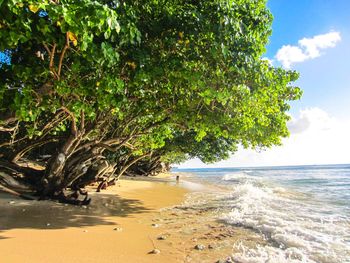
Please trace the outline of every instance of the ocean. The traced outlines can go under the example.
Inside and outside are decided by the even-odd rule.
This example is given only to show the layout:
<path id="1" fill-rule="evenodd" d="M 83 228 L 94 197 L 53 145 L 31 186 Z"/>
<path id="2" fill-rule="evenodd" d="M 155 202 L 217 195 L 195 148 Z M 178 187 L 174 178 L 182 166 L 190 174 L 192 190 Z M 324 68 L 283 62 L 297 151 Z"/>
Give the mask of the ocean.
<path id="1" fill-rule="evenodd" d="M 267 242 L 249 248 L 243 243 L 236 243 L 231 245 L 239 252 L 231 255 L 235 262 L 247 263 L 260 262 L 280 263 L 287 262 L 350 263 L 350 165 L 316 165 L 314 166 L 298 166 L 249 168 L 172 169 L 172 173 L 181 173 L 188 182 L 216 187 L 211 193 L 198 191 L 189 196 L 187 202 L 206 204 L 211 207 L 215 204 L 216 208 L 215 218 L 226 224 L 247 229 L 261 236 Z"/>

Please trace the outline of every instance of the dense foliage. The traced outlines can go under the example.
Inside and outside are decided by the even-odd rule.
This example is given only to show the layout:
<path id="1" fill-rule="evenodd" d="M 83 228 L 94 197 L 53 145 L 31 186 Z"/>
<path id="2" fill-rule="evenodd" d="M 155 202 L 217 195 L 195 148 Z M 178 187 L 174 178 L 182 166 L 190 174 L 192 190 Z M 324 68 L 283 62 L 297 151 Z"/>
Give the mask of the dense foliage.
<path id="1" fill-rule="evenodd" d="M 68 196 L 69 191 L 84 193 L 83 188 L 90 183 L 99 182 L 99 189 L 115 181 L 123 174 L 132 172 L 147 174 L 157 172 L 164 162 L 168 164 L 199 156 L 203 161 L 211 162 L 226 158 L 241 144 L 245 147 L 269 147 L 280 143 L 281 137 L 287 136 L 288 102 L 299 98 L 301 91 L 290 84 L 299 77 L 296 72 L 273 67 L 265 60 L 261 59 L 270 34 L 272 17 L 264 0 L 218 0 L 214 1 L 162 0 L 128 1 L 100 0 L 96 1 L 46 0 L 36 1 L 0 0 L 0 51 L 7 53 L 7 63 L 2 63 L 0 69 L 0 145 L 1 167 L 12 170 L 14 178 L 27 185 L 42 198 L 48 197 L 70 202 L 77 197 L 76 193 Z M 40 162 L 42 167 L 23 167 L 24 161 Z"/>

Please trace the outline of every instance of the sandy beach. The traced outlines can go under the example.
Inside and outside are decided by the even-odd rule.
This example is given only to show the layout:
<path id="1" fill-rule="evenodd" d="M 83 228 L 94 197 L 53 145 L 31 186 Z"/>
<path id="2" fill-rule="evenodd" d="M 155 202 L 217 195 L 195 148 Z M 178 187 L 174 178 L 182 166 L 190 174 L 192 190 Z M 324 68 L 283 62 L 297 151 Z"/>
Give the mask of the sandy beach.
<path id="1" fill-rule="evenodd" d="M 176 184 L 174 175 L 165 179 L 161 177 L 142 179 L 123 179 L 115 186 L 103 192 L 92 194 L 92 203 L 87 207 L 80 207 L 56 203 L 48 201 L 28 201 L 17 199 L 5 194 L 0 194 L 0 244 L 1 262 L 8 263 L 24 262 L 28 263 L 49 262 L 55 263 L 68 262 L 173 262 L 215 262 L 227 259 L 235 250 L 232 245 L 238 241 L 243 241 L 247 244 L 255 245 L 258 240 L 247 231 L 229 226 L 221 222 L 210 220 L 210 215 L 213 211 L 198 208 L 192 209 L 186 205 L 185 196 L 191 192 L 205 191 L 205 187 L 187 182 Z M 153 249 L 158 249 L 160 253 L 152 253 Z M 198 245 L 204 248 L 198 249 Z"/>
<path id="2" fill-rule="evenodd" d="M 147 254 L 158 245 L 157 237 L 161 234 L 156 224 L 152 226 L 152 219 L 157 216 L 157 211 L 161 208 L 181 203 L 186 192 L 184 188 L 173 186 L 166 183 L 143 181 L 121 180 L 118 185 L 100 193 L 92 194 L 93 201 L 89 207 L 78 207 L 46 201 L 24 201 L 4 194 L 0 195 L 0 246 L 1 262 L 7 263 L 24 262 L 124 262 L 163 262 L 172 258 L 164 252 L 159 254 Z"/>

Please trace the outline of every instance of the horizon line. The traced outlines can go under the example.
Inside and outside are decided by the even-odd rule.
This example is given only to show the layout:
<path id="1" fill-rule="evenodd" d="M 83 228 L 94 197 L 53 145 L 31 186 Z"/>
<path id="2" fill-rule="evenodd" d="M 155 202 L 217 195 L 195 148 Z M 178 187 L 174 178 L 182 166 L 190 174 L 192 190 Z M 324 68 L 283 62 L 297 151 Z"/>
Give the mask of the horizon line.
<path id="1" fill-rule="evenodd" d="M 298 164 L 290 165 L 271 165 L 253 166 L 232 166 L 214 167 L 191 167 L 183 168 L 175 167 L 171 167 L 171 169 L 232 169 L 253 168 L 269 168 L 288 167 L 292 167 L 311 166 L 341 166 L 350 165 L 350 163 L 337 163 L 335 164 L 306 164 L 296 165 Z"/>

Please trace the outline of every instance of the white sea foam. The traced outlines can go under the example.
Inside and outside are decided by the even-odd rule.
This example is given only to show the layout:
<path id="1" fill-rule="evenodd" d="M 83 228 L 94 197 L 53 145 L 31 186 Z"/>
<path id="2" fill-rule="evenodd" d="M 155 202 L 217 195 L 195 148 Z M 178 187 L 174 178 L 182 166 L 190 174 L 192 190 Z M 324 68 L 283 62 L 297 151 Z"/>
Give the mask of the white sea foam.
<path id="1" fill-rule="evenodd" d="M 308 201 L 305 197 L 292 193 L 286 194 L 286 189 L 280 187 L 278 188 L 269 187 L 249 181 L 245 183 L 233 186 L 233 191 L 227 204 L 232 210 L 223 216 L 228 223 L 249 228 L 262 234 L 264 238 L 268 241 L 269 245 L 259 247 L 250 249 L 241 244 L 237 245 L 241 252 L 232 256 L 238 262 L 245 262 L 249 263 L 254 262 L 317 262 L 324 263 L 328 262 L 337 263 L 350 262 L 350 222 L 348 217 L 335 214 L 331 211 L 327 211 L 327 207 Z"/>
<path id="2" fill-rule="evenodd" d="M 290 248 L 283 250 L 274 247 L 268 246 L 258 246 L 254 249 L 250 249 L 243 245 L 243 244 L 239 242 L 233 246 L 242 252 L 238 254 L 233 255 L 234 262 L 241 263 L 267 263 L 265 262 L 274 263 L 297 263 L 304 262 L 315 263 L 317 262 L 306 259 L 304 254 L 300 250 L 296 248 Z"/>

